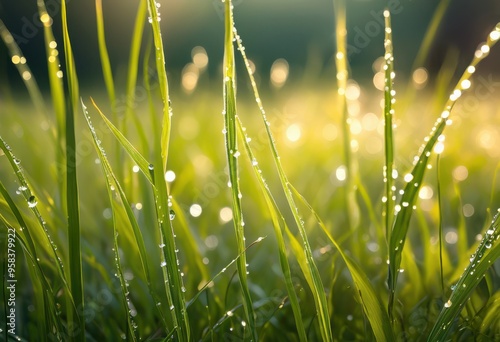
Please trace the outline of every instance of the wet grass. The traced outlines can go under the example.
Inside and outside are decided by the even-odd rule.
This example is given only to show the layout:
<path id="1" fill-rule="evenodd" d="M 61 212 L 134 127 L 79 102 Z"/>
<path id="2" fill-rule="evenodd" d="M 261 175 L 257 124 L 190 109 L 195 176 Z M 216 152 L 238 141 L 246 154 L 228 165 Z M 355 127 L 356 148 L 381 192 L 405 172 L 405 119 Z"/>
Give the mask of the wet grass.
<path id="1" fill-rule="evenodd" d="M 113 64 L 108 55 L 101 0 L 96 0 L 97 34 L 106 95 L 97 92 L 93 98 L 81 98 L 64 3 L 62 7 L 62 40 L 57 43 L 43 1 L 38 2 L 46 49 L 51 97 L 45 99 L 7 28 L 0 23 L 1 36 L 26 85 L 33 105 L 11 102 L 3 108 L 0 145 L 0 221 L 2 246 L 10 229 L 16 230 L 16 329 L 13 335 L 2 316 L 0 333 L 3 339 L 31 340 L 37 336 L 47 340 L 209 340 L 328 341 L 339 340 L 494 340 L 500 336 L 498 258 L 500 254 L 498 204 L 494 141 L 500 139 L 489 113 L 498 113 L 494 96 L 468 117 L 459 100 L 474 88 L 477 69 L 500 37 L 500 24 L 489 34 L 452 90 L 445 85 L 455 71 L 445 64 L 440 79 L 426 91 L 418 91 L 413 84 L 396 97 L 397 46 L 393 46 L 390 13 L 386 10 L 382 92 L 366 91 L 350 79 L 346 45 L 345 1 L 335 1 L 336 37 L 335 72 L 337 89 L 321 83 L 293 86 L 261 93 L 250 62 L 233 18 L 231 2 L 225 1 L 223 73 L 219 91 L 200 88 L 189 94 L 176 93 L 169 80 L 161 33 L 159 5 L 153 0 L 142 1 L 138 6 L 124 91 L 129 99 L 124 113 L 119 114 Z M 448 4 L 445 0 L 435 14 L 413 68 L 419 69 Z M 351 92 L 361 92 L 373 99 L 363 103 L 375 113 L 361 114 L 354 109 L 361 103 Z M 148 96 L 140 103 L 134 102 L 134 90 L 140 84 Z M 2 256 L 2 270 L 7 278 L 7 258 Z M 2 304 L 6 307 L 8 293 L 2 288 Z M 65 55 L 61 68 L 58 50 Z M 480 146 L 466 149 L 472 140 Z M 236 67 L 239 59 L 246 68 Z"/>

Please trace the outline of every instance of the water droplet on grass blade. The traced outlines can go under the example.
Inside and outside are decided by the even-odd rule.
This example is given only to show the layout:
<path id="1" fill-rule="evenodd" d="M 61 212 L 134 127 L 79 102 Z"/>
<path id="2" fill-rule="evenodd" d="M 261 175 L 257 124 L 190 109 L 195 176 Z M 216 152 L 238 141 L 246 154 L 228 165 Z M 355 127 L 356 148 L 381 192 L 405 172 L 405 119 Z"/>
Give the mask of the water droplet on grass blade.
<path id="1" fill-rule="evenodd" d="M 28 202 L 28 207 L 30 208 L 34 208 L 38 203 L 35 197 L 35 195 L 34 197 L 33 195 L 29 197 Z"/>
<path id="2" fill-rule="evenodd" d="M 170 210 L 169 216 L 170 220 L 174 220 L 176 215 L 174 211 L 172 210 Z"/>

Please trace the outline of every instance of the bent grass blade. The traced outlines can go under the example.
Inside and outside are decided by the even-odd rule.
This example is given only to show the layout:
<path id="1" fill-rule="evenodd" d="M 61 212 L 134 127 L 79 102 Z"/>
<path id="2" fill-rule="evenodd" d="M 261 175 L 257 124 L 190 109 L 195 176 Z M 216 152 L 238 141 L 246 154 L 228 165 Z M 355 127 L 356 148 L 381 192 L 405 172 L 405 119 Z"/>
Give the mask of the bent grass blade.
<path id="1" fill-rule="evenodd" d="M 470 262 L 458 281 L 453 287 L 452 293 L 439 315 L 429 336 L 427 341 L 444 341 L 451 331 L 452 323 L 461 312 L 475 288 L 483 278 L 486 272 L 500 256 L 500 244 L 499 240 L 500 236 L 500 212 L 497 212 L 475 252 L 470 259 Z"/>
<path id="2" fill-rule="evenodd" d="M 151 279 L 150 266 L 148 262 L 146 249 L 142 233 L 129 201 L 125 194 L 124 190 L 113 171 L 106 155 L 104 148 L 101 146 L 99 138 L 97 136 L 86 107 L 82 100 L 82 107 L 87 124 L 91 133 L 95 148 L 102 166 L 106 181 L 112 207 L 115 205 L 114 196 L 110 189 L 114 188 L 118 194 L 122 202 L 122 206 L 125 210 L 128 219 L 131 226 L 132 230 L 139 253 L 140 261 L 146 280 L 149 291 L 154 303 L 158 303 L 158 299 L 159 297 L 153 287 Z M 159 314 L 166 330 L 166 323 L 165 318 L 161 310 L 157 306 Z M 114 232 L 115 238 L 118 231 L 115 220 L 113 220 L 114 226 Z M 121 267 L 118 263 L 119 259 L 116 264 L 120 269 L 119 275 L 121 272 Z M 128 292 L 126 288 L 122 289 L 123 294 Z M 115 255 L 118 250 L 118 244 L 115 248 Z M 131 320 L 128 325 L 132 326 Z M 122 279 L 120 279 L 120 283 L 122 283 Z"/>
<path id="3" fill-rule="evenodd" d="M 307 341 L 307 336 L 303 322 L 298 298 L 294 286 L 286 249 L 285 241 L 283 235 L 283 230 L 289 231 L 284 218 L 279 210 L 268 185 L 262 175 L 262 171 L 259 166 L 256 158 L 253 153 L 250 143 L 250 139 L 246 134 L 242 124 L 240 118 L 237 118 L 237 125 L 239 136 L 244 143 L 245 149 L 250 160 L 256 177 L 259 183 L 269 210 L 278 245 L 281 270 L 285 279 L 285 283 L 295 320 L 295 322 L 300 341 Z"/>
<path id="4" fill-rule="evenodd" d="M 349 256 L 345 253 L 338 243 L 333 237 L 319 216 L 303 196 L 292 186 L 290 186 L 295 196 L 307 207 L 316 220 L 322 230 L 338 251 L 347 266 L 355 285 L 358 290 L 364 312 L 370 324 L 377 341 L 394 341 L 395 337 L 392 329 L 391 322 L 382 302 L 375 291 L 369 279 L 359 265 Z"/>
<path id="5" fill-rule="evenodd" d="M 270 128 L 270 123 L 267 118 L 251 69 L 251 67 L 246 55 L 241 38 L 237 33 L 236 28 L 233 27 L 238 48 L 243 58 L 251 84 L 255 99 L 262 117 L 267 136 L 271 149 L 275 166 L 278 172 L 281 186 L 285 194 L 288 205 L 292 213 L 300 234 L 302 241 L 302 247 L 304 251 L 307 262 L 308 273 L 310 273 L 312 278 L 311 284 L 312 284 L 311 290 L 313 295 L 318 316 L 320 329 L 323 340 L 328 341 L 333 340 L 331 329 L 328 307 L 325 290 L 318 269 L 314 260 L 313 255 L 308 239 L 306 230 L 298 209 L 294 202 L 290 184 L 282 166 L 273 135 Z M 295 256 L 300 258 L 300 255 Z"/>
<path id="6" fill-rule="evenodd" d="M 389 273 L 388 277 L 389 293 L 389 298 L 388 309 L 390 317 L 392 317 L 397 282 L 401 261 L 401 257 L 405 242 L 414 205 L 424 177 L 430 157 L 435 146 L 439 142 L 439 150 L 434 152 L 441 153 L 443 146 L 441 141 L 445 139 L 442 134 L 446 126 L 452 122 L 449 118 L 451 110 L 464 91 L 470 87 L 470 79 L 474 73 L 478 64 L 487 56 L 491 48 L 500 39 L 500 23 L 498 23 L 495 28 L 489 35 L 486 42 L 481 45 L 475 53 L 474 58 L 461 77 L 449 98 L 440 116 L 437 120 L 428 137 L 424 138 L 424 143 L 420 149 L 419 154 L 414 161 L 414 167 L 411 173 L 407 179 L 407 183 L 404 189 L 404 193 L 400 200 L 398 207 L 400 210 L 395 212 L 395 218 L 390 236 L 389 247 Z"/>

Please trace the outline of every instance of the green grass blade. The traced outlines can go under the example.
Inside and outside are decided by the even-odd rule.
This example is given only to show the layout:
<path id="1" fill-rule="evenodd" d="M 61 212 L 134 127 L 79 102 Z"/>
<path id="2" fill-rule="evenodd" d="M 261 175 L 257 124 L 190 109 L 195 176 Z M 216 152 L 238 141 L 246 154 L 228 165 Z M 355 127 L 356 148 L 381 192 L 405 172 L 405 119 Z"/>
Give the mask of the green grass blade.
<path id="1" fill-rule="evenodd" d="M 354 157 L 351 148 L 351 136 L 349 112 L 348 110 L 346 92 L 349 75 L 348 65 L 346 15 L 346 9 L 345 0 L 334 0 L 335 20 L 336 25 L 335 29 L 336 47 L 335 63 L 336 65 L 337 90 L 338 94 L 337 99 L 338 113 L 342 114 L 341 123 L 343 142 L 343 149 L 344 161 L 346 169 L 345 188 L 345 202 L 347 214 L 347 226 L 352 230 L 358 227 L 360 220 L 360 210 L 356 198 L 356 176 L 358 172 L 357 162 Z"/>
<path id="2" fill-rule="evenodd" d="M 404 188 L 404 193 L 395 211 L 395 217 L 389 243 L 389 273 L 388 277 L 389 293 L 389 297 L 388 310 L 391 317 L 395 298 L 395 293 L 401 260 L 401 255 L 405 242 L 407 233 L 415 202 L 422 183 L 427 166 L 434 147 L 438 141 L 444 139 L 443 132 L 447 124 L 451 124 L 450 113 L 454 105 L 463 92 L 469 88 L 470 84 L 469 80 L 475 71 L 477 64 L 487 56 L 490 49 L 499 39 L 500 27 L 500 22 L 488 37 L 486 42 L 477 50 L 471 63 L 462 75 L 455 88 L 448 100 L 443 111 L 437 120 L 429 136 L 425 138 L 424 143 L 420 149 L 420 154 L 414 160 L 414 167 L 411 173 L 404 179 L 408 182 Z"/>
<path id="3" fill-rule="evenodd" d="M 445 341 L 452 328 L 452 323 L 464 307 L 473 291 L 483 278 L 486 272 L 500 256 L 500 228 L 500 213 L 497 212 L 479 245 L 470 260 L 470 263 L 463 273 L 457 283 L 453 286 L 453 290 L 449 300 L 445 303 L 429 336 L 427 341 Z"/>
<path id="4" fill-rule="evenodd" d="M 68 28 L 66 4 L 66 0 L 62 0 L 61 5 L 62 28 L 64 45 L 66 73 L 68 87 L 66 121 L 66 168 L 67 184 L 66 188 L 67 192 L 68 237 L 70 284 L 76 310 L 72 314 L 68 313 L 69 320 L 68 324 L 76 324 L 80 329 L 78 333 L 71 337 L 71 341 L 85 341 L 85 320 L 79 315 L 84 309 L 84 301 L 81 246 L 80 219 L 76 159 L 76 144 L 74 119 L 79 90 L 77 76 Z"/>
<path id="5" fill-rule="evenodd" d="M 66 164 L 65 157 L 64 143 L 65 137 L 65 109 L 66 111 L 63 79 L 62 81 L 63 74 L 60 68 L 59 52 L 57 48 L 57 44 L 52 29 L 52 19 L 49 15 L 43 0 L 37 0 L 37 3 L 40 17 L 43 24 L 46 55 L 47 59 L 48 76 L 50 85 L 51 97 L 56 119 L 56 128 L 54 145 L 56 150 L 56 165 L 62 166 Z M 63 167 L 57 167 L 56 172 L 59 188 L 59 200 L 64 208 L 66 201 L 65 176 Z"/>
<path id="6" fill-rule="evenodd" d="M 135 93 L 139 64 L 139 59 L 141 50 L 141 46 L 145 22 L 148 9 L 148 5 L 147 1 L 140 1 L 135 22 L 131 45 L 127 76 L 126 92 L 127 98 L 125 114 L 125 118 L 130 119 L 134 122 L 134 125 L 138 132 L 143 151 L 148 151 L 148 140 L 144 131 L 140 114 L 134 114 L 134 110 L 135 106 L 134 103 L 136 95 Z M 150 59 L 145 57 L 145 63 Z M 151 92 L 147 90 L 148 95 Z"/>
<path id="7" fill-rule="evenodd" d="M 15 236 L 21 245 L 27 258 L 27 266 L 33 282 L 33 289 L 36 301 L 40 304 L 37 311 L 40 318 L 39 324 L 43 332 L 47 327 L 51 326 L 55 329 L 50 333 L 59 337 L 63 329 L 62 323 L 57 316 L 57 310 L 55 300 L 54 302 L 55 295 L 52 287 L 47 280 L 49 279 L 41 265 L 33 239 L 27 225 L 14 201 L 1 181 L 0 183 L 0 192 L 6 201 L 18 223 L 20 228 L 16 232 Z M 6 227 L 10 227 L 10 225 L 0 212 L 0 220 Z"/>
<path id="8" fill-rule="evenodd" d="M 92 134 L 92 138 L 100 161 L 104 172 L 106 176 L 106 187 L 111 205 L 112 211 L 113 233 L 113 247 L 116 270 L 116 275 L 119 280 L 121 292 L 121 302 L 127 317 L 125 330 L 127 340 L 136 341 L 135 324 L 132 317 L 129 312 L 130 311 L 128 303 L 130 301 L 128 287 L 121 264 L 121 257 L 119 252 L 118 235 L 119 233 L 118 222 L 115 216 L 116 206 L 118 206 L 114 198 L 116 193 L 111 189 L 116 189 L 122 200 L 122 202 L 127 211 L 127 215 L 130 219 L 129 211 L 132 210 L 128 201 L 123 203 L 124 195 L 120 185 L 117 181 L 112 172 L 104 150 L 98 141 L 97 137 L 86 108 L 82 101 L 82 109 L 89 128 Z M 149 271 L 145 262 L 145 249 L 143 243 L 142 234 L 135 235 L 140 254 L 140 259 L 147 277 L 149 276 Z M 135 218 L 132 212 L 132 219 L 131 223 L 135 222 Z M 149 286 L 149 278 L 148 283 Z"/>
<path id="9" fill-rule="evenodd" d="M 164 176 L 167 166 L 172 114 L 170 103 L 164 51 L 160 27 L 160 15 L 158 11 L 159 4 L 153 0 L 147 0 L 148 6 L 149 20 L 152 26 L 154 44 L 155 48 L 156 70 L 157 71 L 163 111 L 161 133 L 161 139 L 159 145 L 155 138 L 155 163 L 156 167 L 152 167 L 155 194 L 156 212 L 163 245 L 162 252 L 164 267 L 162 267 L 166 286 L 165 290 L 171 307 L 172 318 L 176 329 L 177 337 L 180 341 L 190 341 L 189 319 L 187 313 L 184 294 L 185 290 L 178 265 L 177 251 L 172 221 L 175 216 L 174 211 L 170 212 L 171 203 Z M 154 136 L 159 136 L 155 131 Z"/>
<path id="10" fill-rule="evenodd" d="M 168 157 L 171 123 L 171 115 L 172 115 L 170 103 L 168 84 L 167 75 L 165 67 L 165 58 L 160 26 L 160 15 L 158 11 L 158 3 L 154 0 L 148 0 L 148 7 L 149 19 L 152 26 L 155 50 L 156 68 L 158 75 L 158 79 L 161 97 L 163 105 L 163 118 L 162 125 L 161 144 L 162 168 L 166 169 Z"/>
<path id="11" fill-rule="evenodd" d="M 436 163 L 437 185 L 437 191 L 438 213 L 439 217 L 438 228 L 438 232 L 439 254 L 440 276 L 440 281 L 442 293 L 444 294 L 444 282 L 443 259 L 443 221 L 441 197 L 441 185 L 440 181 L 441 177 L 439 176 L 440 172 L 440 156 L 438 153 Z"/>
<path id="12" fill-rule="evenodd" d="M 312 207 L 300 193 L 293 187 L 291 187 L 294 194 L 310 211 L 314 216 L 319 225 L 330 241 L 336 248 L 346 264 L 353 279 L 354 284 L 358 290 L 362 305 L 366 316 L 369 321 L 377 341 L 394 341 L 395 339 L 389 317 L 382 303 L 365 272 L 351 257 L 347 255 L 338 243 L 333 237 L 319 216 Z"/>
<path id="13" fill-rule="evenodd" d="M 102 71 L 109 100 L 110 100 L 112 115 L 113 120 L 117 121 L 116 112 L 116 101 L 115 88 L 112 71 L 107 48 L 105 34 L 103 13 L 102 4 L 102 0 L 95 0 L 97 32 L 98 42 Z"/>
<path id="14" fill-rule="evenodd" d="M 67 299 L 69 310 L 76 310 L 73 297 L 66 279 L 63 262 L 59 254 L 58 249 L 48 230 L 46 222 L 37 207 L 38 201 L 25 177 L 19 161 L 14 155 L 10 146 L 0 137 L 0 150 L 2 150 L 7 158 L 20 184 L 18 191 L 25 199 L 28 207 L 35 217 L 41 229 L 40 231 L 28 226 L 22 217 L 21 212 L 17 207 L 5 188 L 1 183 L 0 189 L 11 210 L 23 231 L 24 239 L 21 241 L 27 240 L 24 244 L 25 248 L 29 255 L 33 256 L 37 260 L 33 264 L 36 268 L 39 275 L 38 279 L 42 282 L 44 289 L 45 302 L 48 303 L 47 311 L 54 313 L 53 307 L 55 309 L 54 297 L 44 272 L 37 257 L 37 250 L 44 249 L 53 256 L 53 264 L 61 282 Z M 56 321 L 56 329 L 53 333 L 57 335 L 63 330 L 58 319 L 54 317 L 54 321 Z M 46 246 L 43 242 L 48 241 L 49 250 Z M 39 244 L 34 244 L 36 240 Z"/>
<path id="15" fill-rule="evenodd" d="M 132 206 L 125 194 L 123 188 L 112 170 L 112 169 L 105 152 L 97 136 L 86 107 L 82 101 L 82 108 L 88 125 L 92 135 L 93 141 L 106 178 L 108 192 L 111 188 L 115 188 L 122 202 L 122 206 L 125 210 L 129 222 L 132 228 L 135 242 L 139 251 L 140 262 L 145 275 L 147 286 L 155 304 L 159 302 L 158 296 L 152 285 L 150 267 L 148 262 L 146 249 L 143 236 L 136 218 L 132 209 Z M 166 323 L 160 308 L 156 306 L 164 324 L 166 330 Z M 114 194 L 110 192 L 110 198 L 112 205 L 114 202 Z M 115 234 L 117 230 L 115 226 Z M 115 253 L 117 250 L 115 247 Z"/>
<path id="16" fill-rule="evenodd" d="M 161 238 L 162 264 L 161 262 L 165 283 L 165 289 L 171 312 L 172 319 L 176 330 L 178 341 L 190 341 L 190 336 L 189 319 L 187 314 L 185 296 L 185 289 L 179 267 L 179 260 L 177 254 L 178 250 L 176 246 L 174 229 L 173 228 L 173 221 L 175 217 L 175 213 L 171 208 L 172 204 L 167 191 L 163 168 L 159 167 L 154 167 L 154 173 L 155 187 L 154 185 L 156 211 Z M 163 160 L 161 155 L 157 152 L 156 157 L 156 164 L 162 164 Z"/>
<path id="17" fill-rule="evenodd" d="M 254 174 L 258 180 L 264 196 L 272 220 L 276 238 L 278 243 L 278 247 L 281 269 L 283 273 L 286 287 L 294 316 L 296 326 L 300 341 L 307 341 L 307 337 L 303 321 L 298 298 L 294 286 L 286 249 L 285 241 L 283 235 L 283 230 L 287 231 L 285 220 L 280 212 L 268 186 L 263 176 L 257 160 L 250 145 L 251 139 L 246 135 L 246 131 L 243 127 L 240 119 L 237 117 L 237 126 L 239 135 L 244 143 L 245 149 L 250 160 L 254 171 Z"/>
<path id="18" fill-rule="evenodd" d="M 134 161 L 152 185 L 154 184 L 152 176 L 153 168 L 152 166 L 141 153 L 137 151 L 137 150 L 118 129 L 102 112 L 92 98 L 91 100 L 94 106 L 97 110 L 101 117 L 120 144 Z"/>
<path id="19" fill-rule="evenodd" d="M 384 132 L 385 154 L 385 163 L 383 173 L 385 188 L 385 195 L 383 199 L 384 205 L 384 209 L 383 216 L 385 216 L 385 230 L 387 241 L 390 239 L 390 232 L 393 216 L 395 198 L 394 177 L 395 168 L 394 161 L 394 150 L 393 127 L 393 123 L 392 119 L 394 115 L 393 103 L 395 102 L 394 96 L 395 92 L 393 88 L 394 72 L 394 61 L 392 39 L 392 31 L 390 13 L 387 9 L 384 11 L 385 23 L 385 39 L 384 43 L 385 49 L 385 53 L 384 57 L 385 63 L 384 67 L 385 73 L 384 104 Z"/>
<path id="20" fill-rule="evenodd" d="M 320 329 L 323 340 L 328 341 L 333 340 L 331 329 L 328 307 L 325 290 L 312 252 L 303 221 L 301 218 L 299 211 L 294 201 L 290 183 L 286 175 L 282 166 L 273 135 L 270 128 L 270 123 L 267 118 L 249 62 L 246 56 L 245 49 L 242 43 L 241 37 L 237 33 L 236 29 L 233 25 L 234 35 L 240 52 L 243 58 L 254 94 L 256 102 L 259 108 L 266 132 L 267 138 L 270 144 L 275 166 L 278 172 L 281 186 L 285 194 L 288 205 L 292 213 L 302 240 L 302 248 L 304 249 L 308 271 L 311 275 L 312 279 L 311 283 L 312 285 L 311 289 L 315 303 L 316 310 L 318 315 Z"/>
<path id="21" fill-rule="evenodd" d="M 229 0 L 225 4 L 225 25 L 223 90 L 224 104 L 224 132 L 226 151 L 227 163 L 229 170 L 229 181 L 228 185 L 231 190 L 233 209 L 233 218 L 238 254 L 242 254 L 237 263 L 237 267 L 240 285 L 243 297 L 243 304 L 251 335 L 252 341 L 258 341 L 253 308 L 247 277 L 247 264 L 245 250 L 244 223 L 241 205 L 241 196 L 238 171 L 238 157 L 240 153 L 237 145 L 236 114 L 236 95 L 234 49 L 233 45 L 234 29 L 232 9 L 232 2 Z"/>

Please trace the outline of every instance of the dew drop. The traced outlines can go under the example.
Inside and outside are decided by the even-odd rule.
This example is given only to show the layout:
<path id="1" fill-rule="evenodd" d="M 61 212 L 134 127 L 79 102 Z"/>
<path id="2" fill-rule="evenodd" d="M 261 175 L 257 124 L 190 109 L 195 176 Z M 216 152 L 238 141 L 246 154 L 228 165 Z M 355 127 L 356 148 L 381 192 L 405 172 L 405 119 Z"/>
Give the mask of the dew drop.
<path id="1" fill-rule="evenodd" d="M 35 195 L 34 197 L 33 195 L 29 197 L 28 202 L 28 207 L 30 208 L 34 208 L 38 203 L 35 197 Z"/>
<path id="2" fill-rule="evenodd" d="M 170 220 L 174 220 L 176 215 L 174 211 L 172 210 L 170 210 L 169 216 Z"/>

